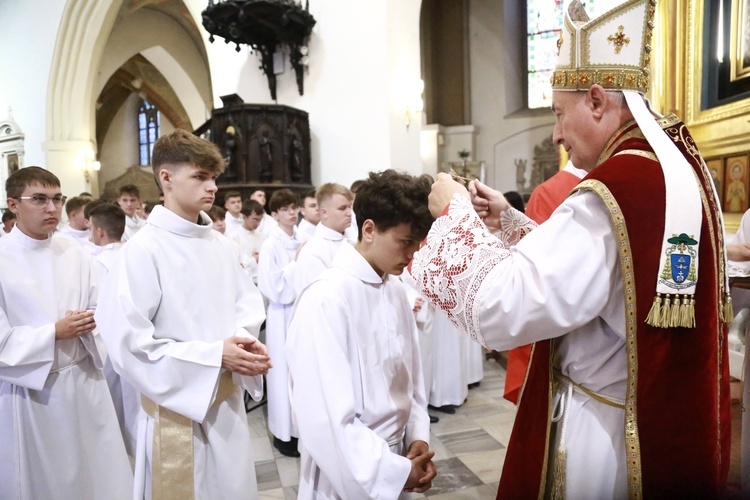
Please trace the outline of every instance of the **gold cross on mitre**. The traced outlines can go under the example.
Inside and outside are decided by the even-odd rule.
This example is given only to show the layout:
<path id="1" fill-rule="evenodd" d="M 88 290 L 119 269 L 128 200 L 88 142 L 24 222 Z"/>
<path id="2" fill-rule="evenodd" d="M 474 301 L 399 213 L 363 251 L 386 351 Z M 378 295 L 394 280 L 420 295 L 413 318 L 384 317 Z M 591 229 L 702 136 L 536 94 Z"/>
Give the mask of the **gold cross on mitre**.
<path id="1" fill-rule="evenodd" d="M 624 31 L 624 26 L 620 25 L 617 32 L 614 34 L 610 35 L 607 39 L 615 44 L 615 53 L 620 53 L 623 46 L 630 43 L 630 38 L 625 36 Z"/>

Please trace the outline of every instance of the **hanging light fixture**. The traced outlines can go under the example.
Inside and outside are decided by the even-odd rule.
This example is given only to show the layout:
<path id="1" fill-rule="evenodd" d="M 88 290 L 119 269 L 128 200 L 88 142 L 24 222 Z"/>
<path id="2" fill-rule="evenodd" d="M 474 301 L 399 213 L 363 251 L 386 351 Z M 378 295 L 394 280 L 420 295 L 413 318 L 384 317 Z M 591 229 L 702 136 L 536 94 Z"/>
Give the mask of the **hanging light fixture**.
<path id="1" fill-rule="evenodd" d="M 261 64 L 260 69 L 266 74 L 272 99 L 276 102 L 276 74 L 274 70 L 274 54 L 283 49 L 289 50 L 290 63 L 295 72 L 297 84 L 300 95 L 304 95 L 304 68 L 309 64 L 308 49 L 308 40 L 316 21 L 309 11 L 309 0 L 303 8 L 300 2 L 292 0 L 229 0 L 219 1 L 209 0 L 208 6 L 202 13 L 203 26 L 211 34 L 209 41 L 213 43 L 216 36 L 224 38 L 226 43 L 235 43 L 238 52 L 241 44 L 249 45 L 260 57 Z"/>

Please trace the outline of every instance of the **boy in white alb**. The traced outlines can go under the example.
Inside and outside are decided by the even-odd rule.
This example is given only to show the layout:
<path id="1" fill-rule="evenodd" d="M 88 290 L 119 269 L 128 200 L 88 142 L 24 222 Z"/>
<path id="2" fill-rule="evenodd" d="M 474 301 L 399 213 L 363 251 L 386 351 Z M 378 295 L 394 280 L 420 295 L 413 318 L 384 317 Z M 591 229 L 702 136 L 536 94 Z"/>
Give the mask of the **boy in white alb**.
<path id="1" fill-rule="evenodd" d="M 415 320 L 403 287 L 397 277 L 408 264 L 433 220 L 427 207 L 429 182 L 390 170 L 371 176 L 358 193 L 355 207 L 359 220 L 359 241 L 355 247 L 344 245 L 336 255 L 331 266 L 303 291 L 297 302 L 288 334 L 286 351 L 292 383 L 292 407 L 300 435 L 301 467 L 298 499 L 331 499 L 398 498 L 412 491 L 423 492 L 430 488 L 435 471 L 429 444 L 429 418 L 427 414 Z"/>
<path id="2" fill-rule="evenodd" d="M 263 244 L 260 253 L 258 276 L 258 287 L 268 301 L 265 339 L 269 354 L 274 361 L 274 368 L 267 374 L 268 422 L 269 429 L 274 436 L 273 445 L 285 456 L 299 456 L 297 449 L 297 440 L 298 434 L 292 420 L 288 388 L 288 372 L 284 351 L 287 327 L 291 317 L 291 312 L 296 296 L 293 284 L 293 278 L 296 267 L 295 257 L 300 243 L 295 237 L 295 232 L 298 213 L 298 197 L 288 189 L 281 189 L 272 194 L 269 204 L 271 214 L 278 223 Z"/>
<path id="3" fill-rule="evenodd" d="M 258 278 L 258 262 L 261 247 L 266 236 L 259 228 L 264 212 L 261 204 L 254 200 L 249 200 L 243 203 L 241 214 L 243 222 L 240 228 L 230 235 L 230 239 L 238 245 L 240 262 L 245 271 L 255 284 L 257 284 Z"/>
<path id="4" fill-rule="evenodd" d="M 55 233 L 55 236 L 66 238 L 77 243 L 90 254 L 95 254 L 97 250 L 90 240 L 91 234 L 88 225 L 88 221 L 84 215 L 84 208 L 91 200 L 90 198 L 77 196 L 67 200 L 65 207 L 66 214 L 68 218 L 68 224 Z"/>
<path id="5" fill-rule="evenodd" d="M 159 497 L 164 490 L 175 498 L 257 498 L 257 491 L 250 437 L 243 401 L 243 387 L 257 400 L 262 393 L 262 376 L 271 365 L 264 345 L 255 338 L 265 317 L 260 294 L 237 263 L 228 240 L 212 229 L 206 211 L 212 206 L 217 188 L 214 180 L 224 170 L 224 161 L 215 145 L 180 129 L 159 138 L 153 148 L 153 168 L 165 195 L 164 206 L 154 207 L 146 225 L 124 246 L 103 287 L 101 306 L 96 315 L 112 364 L 122 378 L 142 394 L 142 410 L 139 415 L 135 472 L 135 492 L 138 498 Z"/>
<path id="6" fill-rule="evenodd" d="M 126 241 L 130 238 L 145 225 L 145 220 L 139 217 L 136 212 L 141 205 L 140 194 L 139 188 L 134 185 L 130 184 L 121 186 L 118 190 L 118 204 L 126 215 L 126 228 L 122 240 Z"/>
<path id="7" fill-rule="evenodd" d="M 320 216 L 316 197 L 314 189 L 304 195 L 301 208 L 300 209 L 301 218 L 297 226 L 296 238 L 301 242 L 304 243 L 310 240 L 313 236 L 317 225 L 320 221 Z"/>
<path id="8" fill-rule="evenodd" d="M 257 189 L 250 194 L 249 200 L 254 200 L 258 202 L 263 209 L 262 218 L 259 228 L 262 233 L 266 235 L 270 234 L 273 229 L 278 225 L 276 220 L 272 216 L 265 212 L 265 208 L 267 200 L 265 190 Z"/>
<path id="9" fill-rule="evenodd" d="M 26 167 L 15 172 L 6 181 L 8 208 L 17 215 L 17 223 L 12 232 L 0 240 L 0 497 L 12 499 L 132 498 L 132 474 L 92 331 L 96 327 L 92 310 L 96 307 L 98 278 L 89 256 L 76 242 L 51 236 L 59 221 L 65 198 L 61 193 L 59 180 L 55 175 L 39 167 Z"/>
<path id="10" fill-rule="evenodd" d="M 100 249 L 93 260 L 101 266 L 102 271 L 105 276 L 112 267 L 123 244 L 121 240 L 125 227 L 125 214 L 119 206 L 107 203 L 98 203 L 88 211 L 92 243 Z M 103 369 L 112 397 L 128 455 L 134 459 L 136 451 L 137 418 L 140 407 L 140 395 L 131 385 L 123 381 L 115 371 L 99 336 L 100 350 L 104 363 Z"/>
<path id="11" fill-rule="evenodd" d="M 241 194 L 235 190 L 226 192 L 224 207 L 226 211 L 225 222 L 225 236 L 229 237 L 241 227 L 243 223 L 243 218 L 241 212 L 243 204 Z"/>
<path id="12" fill-rule="evenodd" d="M 346 240 L 344 233 L 351 224 L 353 195 L 349 189 L 339 184 L 327 183 L 319 187 L 316 193 L 320 216 L 320 222 L 316 227 L 313 237 L 302 246 L 297 257 L 298 267 L 294 280 L 295 291 L 299 295 L 302 289 L 319 276 L 330 264 L 334 256 L 342 244 L 349 244 Z"/>

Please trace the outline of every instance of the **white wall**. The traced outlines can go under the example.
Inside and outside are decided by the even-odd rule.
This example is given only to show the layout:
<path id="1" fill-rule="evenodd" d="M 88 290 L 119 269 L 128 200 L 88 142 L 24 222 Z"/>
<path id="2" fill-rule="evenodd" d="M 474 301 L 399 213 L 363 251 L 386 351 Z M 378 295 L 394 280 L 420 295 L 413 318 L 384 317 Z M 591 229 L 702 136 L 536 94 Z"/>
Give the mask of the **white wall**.
<path id="1" fill-rule="evenodd" d="M 25 166 L 36 165 L 48 168 L 53 166 L 46 165 L 42 144 L 45 140 L 46 100 L 48 79 L 59 22 L 64 6 L 62 1 L 37 0 L 11 1 L 0 1 L 0 18 L 4 27 L 0 30 L 0 89 L 0 121 L 7 117 L 7 107 L 12 107 L 15 120 L 25 133 Z"/>
<path id="2" fill-rule="evenodd" d="M 518 92 L 518 81 L 525 83 L 525 69 L 515 56 L 516 47 L 510 38 L 513 34 L 511 27 L 525 31 L 522 14 L 523 2 L 498 2 L 494 0 L 470 0 L 469 41 L 470 45 L 471 105 L 472 124 L 479 128 L 473 160 L 486 161 L 488 169 L 487 182 L 502 191 L 516 190 L 516 168 L 514 162 L 516 158 L 528 158 L 529 176 L 532 162 L 534 146 L 552 134 L 554 119 L 551 112 L 518 112 L 516 106 L 520 99 Z"/>
<path id="3" fill-rule="evenodd" d="M 406 104 L 400 95 L 402 86 L 419 79 L 419 44 L 418 33 L 420 0 L 391 0 L 387 2 L 319 0 L 311 3 L 311 13 L 317 20 L 310 43 L 310 65 L 305 77 L 305 95 L 299 96 L 293 70 L 287 63 L 287 72 L 277 76 L 277 102 L 310 112 L 313 184 L 332 181 L 347 185 L 371 171 L 394 167 L 417 173 L 421 172 L 419 149 L 420 119 L 414 120 L 407 131 L 404 121 Z M 216 105 L 221 106 L 217 96 L 236 93 L 249 103 L 272 103 L 265 76 L 259 68 L 260 61 L 244 47 L 237 54 L 233 47 L 218 39 L 208 48 Z"/>

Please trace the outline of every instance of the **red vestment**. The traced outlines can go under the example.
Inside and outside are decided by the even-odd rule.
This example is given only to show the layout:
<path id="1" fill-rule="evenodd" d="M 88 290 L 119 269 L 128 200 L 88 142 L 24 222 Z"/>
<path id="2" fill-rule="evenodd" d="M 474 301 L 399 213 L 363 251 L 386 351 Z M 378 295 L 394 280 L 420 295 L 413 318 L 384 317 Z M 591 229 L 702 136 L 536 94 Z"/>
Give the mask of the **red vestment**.
<path id="1" fill-rule="evenodd" d="M 726 328 L 721 315 L 724 299 L 724 246 L 720 211 L 712 195 L 711 179 L 685 126 L 673 116 L 663 122 L 663 127 L 693 168 L 700 185 L 703 209 L 703 220 L 700 238 L 698 281 L 695 297 L 695 328 L 655 328 L 644 322 L 654 299 L 665 220 L 665 185 L 662 170 L 650 146 L 633 121 L 618 131 L 602 153 L 599 164 L 577 188 L 597 193 L 608 208 L 617 239 L 625 294 L 626 336 L 628 367 L 624 426 L 628 464 L 628 485 L 631 498 L 717 498 L 723 490 L 728 472 L 731 428 Z M 546 481 L 550 462 L 549 448 L 554 340 L 534 343 L 529 371 L 510 441 L 497 498 L 540 498 L 548 488 Z"/>

